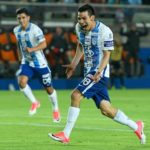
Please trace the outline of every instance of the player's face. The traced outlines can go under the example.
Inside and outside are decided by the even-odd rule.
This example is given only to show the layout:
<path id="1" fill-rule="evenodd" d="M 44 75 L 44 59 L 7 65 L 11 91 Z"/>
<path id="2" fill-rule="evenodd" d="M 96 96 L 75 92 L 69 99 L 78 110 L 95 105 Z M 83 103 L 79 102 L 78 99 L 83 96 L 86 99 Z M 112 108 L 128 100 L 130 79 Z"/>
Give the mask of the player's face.
<path id="1" fill-rule="evenodd" d="M 22 27 L 24 29 L 26 29 L 28 25 L 30 18 L 31 17 L 25 14 L 26 13 L 22 13 L 17 15 L 17 19 L 19 23 Z"/>
<path id="2" fill-rule="evenodd" d="M 95 23 L 94 19 L 95 19 L 94 15 L 90 16 L 87 11 L 83 12 L 78 12 L 78 22 L 82 28 L 82 30 L 86 31 L 90 31 Z"/>

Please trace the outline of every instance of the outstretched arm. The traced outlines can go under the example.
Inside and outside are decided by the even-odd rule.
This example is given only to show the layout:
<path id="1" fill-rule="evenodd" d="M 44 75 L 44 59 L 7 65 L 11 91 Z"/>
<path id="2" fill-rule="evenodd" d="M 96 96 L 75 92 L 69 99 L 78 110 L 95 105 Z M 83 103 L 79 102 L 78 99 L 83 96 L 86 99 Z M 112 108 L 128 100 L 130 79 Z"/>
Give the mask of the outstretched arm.
<path id="1" fill-rule="evenodd" d="M 71 65 L 72 63 L 72 67 L 73 65 L 75 69 L 78 64 L 83 54 L 83 50 L 82 46 L 78 41 L 77 45 L 75 57 L 73 59 Z"/>
<path id="2" fill-rule="evenodd" d="M 82 45 L 78 42 L 77 44 L 76 53 L 71 63 L 72 64 L 64 65 L 62 66 L 68 68 L 66 70 L 67 78 L 70 78 L 71 77 L 73 73 L 81 58 L 83 54 L 83 50 Z"/>
<path id="3" fill-rule="evenodd" d="M 21 62 L 22 57 L 21 53 L 21 49 L 18 41 L 17 44 L 17 53 L 19 62 Z"/>

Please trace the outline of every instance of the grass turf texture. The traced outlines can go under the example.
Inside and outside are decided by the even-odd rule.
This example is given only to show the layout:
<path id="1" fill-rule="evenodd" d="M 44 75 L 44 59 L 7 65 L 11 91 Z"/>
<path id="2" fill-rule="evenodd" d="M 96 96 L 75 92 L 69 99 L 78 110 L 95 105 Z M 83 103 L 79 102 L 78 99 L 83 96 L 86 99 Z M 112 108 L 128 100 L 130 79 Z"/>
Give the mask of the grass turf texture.
<path id="1" fill-rule="evenodd" d="M 121 125 L 101 115 L 99 110 L 95 106 L 92 100 L 88 100 L 84 99 L 81 104 L 81 108 L 80 115 L 78 119 L 75 127 L 71 135 L 71 142 L 67 145 L 51 140 L 48 136 L 48 132 L 56 133 L 54 132 L 60 131 L 64 128 L 67 116 L 68 108 L 70 104 L 70 97 L 71 91 L 67 90 L 58 90 L 59 104 L 62 118 L 60 123 L 58 124 L 52 122 L 52 112 L 51 105 L 45 92 L 46 91 L 34 91 L 34 93 L 41 103 L 41 107 L 39 108 L 37 113 L 33 117 L 28 116 L 28 110 L 30 107 L 30 102 L 25 98 L 21 92 L 17 91 L 12 92 L 10 91 L 0 91 L 0 150 L 67 150 L 109 150 L 150 150 L 150 141 L 149 143 L 150 135 L 150 90 L 113 90 L 109 91 L 112 103 L 116 107 L 120 108 L 122 110 L 130 117 L 134 120 L 142 119 L 145 124 L 145 132 L 147 136 L 147 145 L 140 145 L 138 139 L 128 127 Z"/>

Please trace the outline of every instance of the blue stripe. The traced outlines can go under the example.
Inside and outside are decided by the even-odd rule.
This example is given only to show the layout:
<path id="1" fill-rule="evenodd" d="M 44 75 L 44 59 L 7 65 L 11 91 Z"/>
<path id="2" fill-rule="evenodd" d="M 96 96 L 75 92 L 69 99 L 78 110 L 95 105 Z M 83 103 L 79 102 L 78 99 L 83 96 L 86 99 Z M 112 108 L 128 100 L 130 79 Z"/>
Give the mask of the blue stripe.
<path id="1" fill-rule="evenodd" d="M 30 54 L 33 59 L 34 65 L 38 67 L 40 66 L 40 65 L 37 58 L 35 54 L 35 52 L 31 52 Z M 27 34 L 25 35 L 27 47 L 32 48 L 32 46 L 29 36 L 29 34 Z"/>
<path id="2" fill-rule="evenodd" d="M 21 35 L 19 34 L 17 35 L 18 41 L 19 50 L 23 52 L 23 48 L 21 40 Z"/>
<path id="3" fill-rule="evenodd" d="M 99 28 L 98 28 L 100 24 L 100 22 L 96 21 L 96 25 L 94 29 L 93 28 L 92 32 L 98 32 L 99 30 Z"/>
<path id="4" fill-rule="evenodd" d="M 31 25 L 31 24 L 30 22 L 27 28 L 26 27 L 26 32 L 29 31 L 30 31 Z"/>
<path id="5" fill-rule="evenodd" d="M 107 67 L 107 65 L 104 69 L 103 73 L 103 77 L 104 77 Z"/>

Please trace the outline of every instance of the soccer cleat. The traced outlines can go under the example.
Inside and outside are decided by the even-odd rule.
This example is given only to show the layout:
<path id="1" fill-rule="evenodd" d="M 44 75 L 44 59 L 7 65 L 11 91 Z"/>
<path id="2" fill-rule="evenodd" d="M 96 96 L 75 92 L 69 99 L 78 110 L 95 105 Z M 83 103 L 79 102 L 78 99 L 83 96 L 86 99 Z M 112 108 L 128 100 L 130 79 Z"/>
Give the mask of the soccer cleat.
<path id="1" fill-rule="evenodd" d="M 140 140 L 141 144 L 145 144 L 146 142 L 146 137 L 143 130 L 144 128 L 144 123 L 141 121 L 137 121 L 136 123 L 138 127 L 138 129 L 134 132 Z"/>
<path id="2" fill-rule="evenodd" d="M 49 133 L 48 136 L 54 140 L 62 143 L 67 144 L 70 142 L 70 139 L 65 136 L 64 132 L 60 132 L 55 134 Z"/>
<path id="3" fill-rule="evenodd" d="M 31 107 L 29 111 L 29 115 L 31 115 L 31 116 L 35 114 L 37 110 L 37 108 L 41 107 L 40 106 L 40 102 L 38 101 L 33 103 L 32 103 Z"/>
<path id="4" fill-rule="evenodd" d="M 60 117 L 60 112 L 58 111 L 53 111 L 53 122 L 57 123 L 60 122 L 61 118 Z"/>

